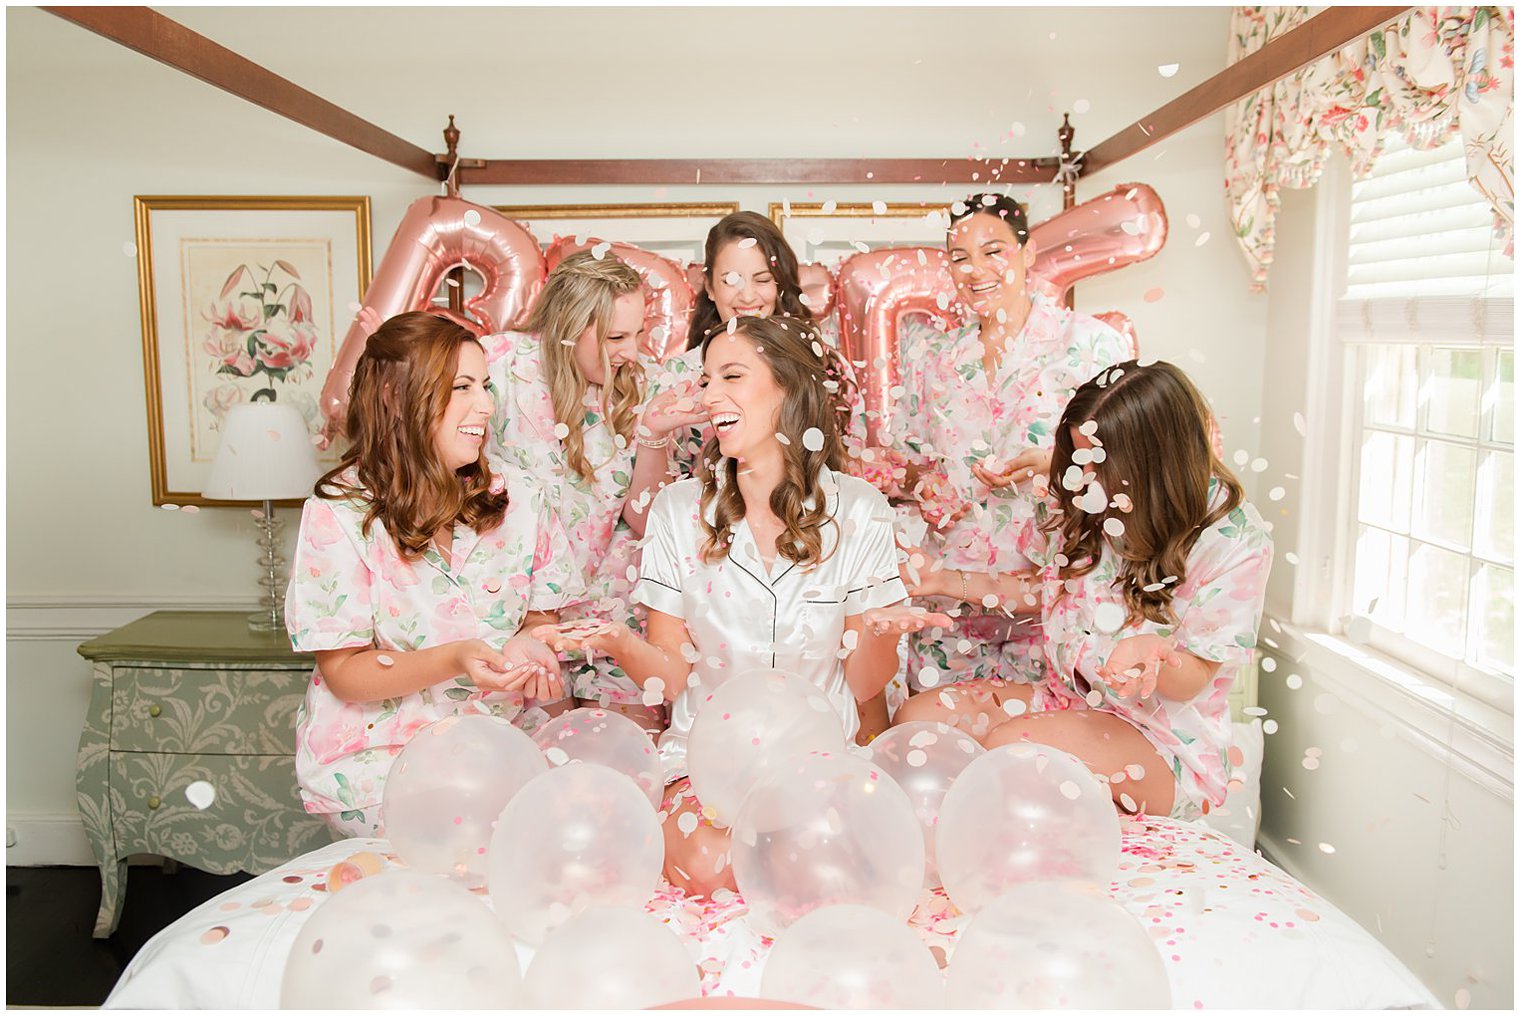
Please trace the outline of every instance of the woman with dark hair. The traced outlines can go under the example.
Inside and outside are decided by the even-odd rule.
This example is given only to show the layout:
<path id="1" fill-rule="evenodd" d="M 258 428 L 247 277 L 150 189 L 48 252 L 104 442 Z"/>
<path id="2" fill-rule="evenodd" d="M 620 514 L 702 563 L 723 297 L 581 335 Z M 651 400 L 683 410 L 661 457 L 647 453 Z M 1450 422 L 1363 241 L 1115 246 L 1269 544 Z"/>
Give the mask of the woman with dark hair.
<path id="1" fill-rule="evenodd" d="M 997 679 L 962 683 L 914 696 L 900 711 L 898 721 L 939 720 L 963 727 L 989 747 L 1022 741 L 1046 743 L 1079 757 L 1110 786 L 1113 799 L 1126 810 L 1193 818 L 1224 802 L 1232 772 L 1230 688 L 1252 659 L 1272 555 L 1270 531 L 1209 442 L 1209 408 L 1184 373 L 1171 364 L 1126 362 L 1104 371 L 1078 389 L 1059 420 L 1045 497 L 1020 549 L 1036 571 L 985 577 L 986 587 L 1021 611 L 1042 617 L 1046 673 L 1039 685 L 1011 684 Z"/>
<path id="2" fill-rule="evenodd" d="M 483 349 L 471 332 L 441 317 L 415 311 L 392 317 L 370 336 L 355 367 L 345 429 L 353 442 L 336 467 L 321 478 L 304 507 L 286 603 L 286 622 L 294 649 L 316 655 L 316 667 L 297 719 L 296 772 L 305 806 L 345 836 L 382 836 L 380 805 L 391 762 L 419 729 L 447 717 L 480 713 L 501 716 L 529 730 L 566 705 L 557 658 L 528 628 L 558 620 L 557 610 L 578 598 L 579 586 L 565 532 L 537 487 L 507 483 L 501 467 L 484 453 L 493 402 Z"/>
<path id="3" fill-rule="evenodd" d="M 1042 666 L 1038 632 L 1012 618 L 1006 605 L 985 588 L 987 575 L 1028 567 L 1017 545 L 1034 518 L 1035 501 L 1026 482 L 1019 488 L 994 482 L 1006 478 L 1026 480 L 1046 466 L 1057 423 L 1072 392 L 1103 368 L 1130 356 L 1127 340 L 1101 321 L 1069 310 L 1046 294 L 1029 291 L 1026 275 L 1036 256 L 1023 206 L 1007 196 L 979 194 L 951 206 L 947 242 L 951 272 L 959 299 L 972 320 L 947 335 L 916 316 L 905 320 L 900 338 L 903 392 L 891 423 L 890 449 L 901 456 L 906 475 L 897 487 L 910 502 L 902 511 L 902 527 L 912 545 L 904 572 L 912 594 L 961 615 L 954 629 L 921 635 L 912 640 L 907 675 L 911 688 L 921 690 L 954 681 L 997 677 L 1024 682 L 1039 680 Z"/>
<path id="4" fill-rule="evenodd" d="M 680 828 L 679 815 L 700 810 L 684 782 L 686 738 L 701 700 L 697 684 L 714 685 L 730 674 L 771 667 L 793 672 L 817 685 L 835 706 L 843 733 L 850 737 L 859 723 L 856 704 L 877 696 L 896 670 L 899 634 L 950 619 L 907 608 L 898 569 L 892 515 L 884 497 L 866 482 L 842 472 L 843 452 L 816 329 L 809 322 L 783 317 L 741 317 L 733 329 L 720 328 L 705 339 L 702 400 L 715 431 L 704 452 L 702 475 L 666 486 L 651 509 L 635 598 L 649 609 L 646 638 L 618 625 L 561 642 L 545 631 L 550 644 L 583 646 L 614 656 L 632 679 L 671 702 L 671 725 L 658 741 L 660 754 L 672 785 L 667 790 L 667 877 L 692 891 L 705 892 L 732 881 L 722 862 L 728 832 L 704 825 L 699 835 Z"/>

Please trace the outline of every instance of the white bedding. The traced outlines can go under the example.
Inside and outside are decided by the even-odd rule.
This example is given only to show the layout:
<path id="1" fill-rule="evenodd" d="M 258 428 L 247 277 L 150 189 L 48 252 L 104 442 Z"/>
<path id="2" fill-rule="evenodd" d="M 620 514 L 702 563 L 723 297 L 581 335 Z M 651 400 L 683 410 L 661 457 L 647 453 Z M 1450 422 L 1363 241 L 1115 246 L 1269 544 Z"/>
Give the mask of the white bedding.
<path id="1" fill-rule="evenodd" d="M 1175 1008 L 1440 1008 L 1432 994 L 1384 947 L 1350 919 L 1277 868 L 1213 829 L 1166 819 L 1147 819 L 1126 824 L 1120 875 L 1110 886 L 1112 897 L 1152 931 L 1168 969 Z M 324 878 L 332 865 L 363 849 L 386 854 L 386 841 L 354 839 L 325 846 L 209 901 L 161 932 L 138 952 L 105 1004 L 109 1008 L 277 1008 L 281 974 L 287 954 L 303 922 L 325 896 Z M 665 885 L 647 909 L 681 933 L 701 971 L 704 994 L 756 996 L 769 943 L 748 927 L 741 898 L 694 901 Z M 966 919 L 954 911 L 941 893 L 926 893 L 912 922 L 943 966 Z M 532 950 L 519 946 L 520 959 L 525 967 Z"/>

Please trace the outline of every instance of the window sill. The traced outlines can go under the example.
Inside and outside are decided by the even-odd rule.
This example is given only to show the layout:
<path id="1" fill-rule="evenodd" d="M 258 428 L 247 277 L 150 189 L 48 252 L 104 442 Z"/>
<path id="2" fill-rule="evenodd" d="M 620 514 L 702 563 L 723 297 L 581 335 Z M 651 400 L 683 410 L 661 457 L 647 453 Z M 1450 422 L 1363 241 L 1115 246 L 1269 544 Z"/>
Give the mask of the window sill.
<path id="1" fill-rule="evenodd" d="M 1298 663 L 1310 669 L 1330 693 L 1380 723 L 1388 723 L 1425 751 L 1460 768 L 1470 777 L 1512 801 L 1514 782 L 1514 716 L 1367 647 L 1329 633 L 1276 619 L 1279 630 L 1272 633 L 1285 664 Z"/>

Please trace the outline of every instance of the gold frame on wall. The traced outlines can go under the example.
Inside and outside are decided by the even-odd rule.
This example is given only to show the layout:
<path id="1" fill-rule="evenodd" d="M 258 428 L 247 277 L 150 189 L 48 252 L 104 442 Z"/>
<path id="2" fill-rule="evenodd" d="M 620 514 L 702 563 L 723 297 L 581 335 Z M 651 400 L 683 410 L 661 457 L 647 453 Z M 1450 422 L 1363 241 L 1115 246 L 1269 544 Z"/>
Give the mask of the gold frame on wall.
<path id="1" fill-rule="evenodd" d="M 366 196 L 228 196 L 138 195 L 133 198 L 141 331 L 143 348 L 152 503 L 205 506 L 259 505 L 258 501 L 228 501 L 205 499 L 198 490 L 171 490 L 169 484 L 159 320 L 159 301 L 153 265 L 153 213 L 246 211 L 283 212 L 352 212 L 354 216 L 357 290 L 353 299 L 361 303 L 372 278 L 371 225 L 370 199 Z M 338 321 L 347 323 L 350 307 L 330 307 L 336 331 Z M 289 507 L 301 504 L 300 499 L 276 502 Z M 330 336 L 334 354 L 341 335 Z"/>
<path id="2" fill-rule="evenodd" d="M 628 203 L 582 205 L 496 205 L 492 208 L 512 219 L 622 218 L 687 218 L 717 216 L 721 217 L 739 210 L 739 202 L 700 202 L 696 203 L 668 203 L 650 204 Z"/>
<path id="3" fill-rule="evenodd" d="M 872 202 L 835 203 L 834 208 L 826 213 L 824 203 L 771 202 L 768 207 L 768 213 L 771 220 L 778 228 L 783 228 L 787 217 L 805 217 L 820 218 L 837 217 L 860 218 L 921 218 L 934 211 L 948 208 L 950 201 L 931 203 L 886 202 L 884 212 L 877 213 Z"/>

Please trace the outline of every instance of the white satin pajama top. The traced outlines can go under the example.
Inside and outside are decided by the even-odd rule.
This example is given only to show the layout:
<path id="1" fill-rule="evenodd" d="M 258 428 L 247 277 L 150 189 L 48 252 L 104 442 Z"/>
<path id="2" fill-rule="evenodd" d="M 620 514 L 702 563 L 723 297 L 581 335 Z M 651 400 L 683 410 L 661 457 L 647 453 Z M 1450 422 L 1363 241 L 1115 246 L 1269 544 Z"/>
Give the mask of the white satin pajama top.
<path id="1" fill-rule="evenodd" d="M 668 781 L 685 774 L 686 740 L 697 708 L 706 691 L 737 673 L 772 668 L 793 672 L 821 688 L 835 707 L 847 739 L 860 726 L 854 698 L 846 682 L 842 654 L 845 618 L 906 600 L 906 590 L 899 576 L 892 510 L 884 497 L 866 481 L 826 469 L 821 481 L 834 525 L 824 526 L 825 559 L 809 570 L 779 557 L 769 573 L 759 556 L 747 522 L 737 523 L 729 557 L 710 565 L 699 554 L 706 537 L 699 518 L 701 480 L 692 478 L 665 487 L 651 507 L 634 601 L 684 621 L 697 655 L 687 686 L 671 703 L 671 723 L 658 742 Z"/>

